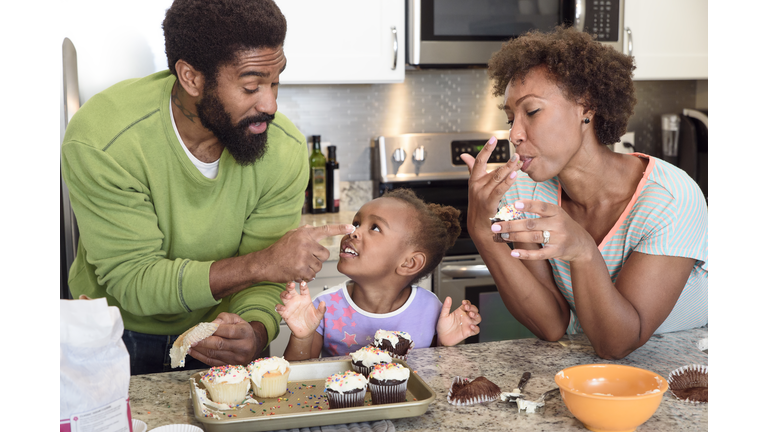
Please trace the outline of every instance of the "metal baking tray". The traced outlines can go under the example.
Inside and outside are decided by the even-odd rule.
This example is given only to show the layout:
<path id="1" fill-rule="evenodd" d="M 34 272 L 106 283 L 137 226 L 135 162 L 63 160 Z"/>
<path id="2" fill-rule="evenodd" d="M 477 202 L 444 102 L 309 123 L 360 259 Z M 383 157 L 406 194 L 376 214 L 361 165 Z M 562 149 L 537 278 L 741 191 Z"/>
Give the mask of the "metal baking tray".
<path id="1" fill-rule="evenodd" d="M 406 392 L 406 402 L 378 405 L 372 405 L 370 392 L 366 393 L 364 406 L 330 410 L 323 395 L 326 377 L 353 369 L 350 358 L 337 361 L 292 362 L 288 385 L 288 392 L 280 398 L 257 399 L 262 405 L 250 404 L 233 410 L 217 411 L 204 407 L 196 395 L 195 387 L 206 388 L 199 381 L 203 372 L 196 373 L 189 379 L 195 418 L 202 423 L 206 432 L 239 432 L 266 431 L 362 422 L 411 417 L 422 415 L 436 396 L 435 392 L 411 369 Z M 204 409 L 210 412 L 216 412 L 219 418 L 205 416 Z M 407 362 L 395 359 L 394 361 L 408 367 Z M 319 399 L 322 410 L 315 408 L 315 404 Z"/>

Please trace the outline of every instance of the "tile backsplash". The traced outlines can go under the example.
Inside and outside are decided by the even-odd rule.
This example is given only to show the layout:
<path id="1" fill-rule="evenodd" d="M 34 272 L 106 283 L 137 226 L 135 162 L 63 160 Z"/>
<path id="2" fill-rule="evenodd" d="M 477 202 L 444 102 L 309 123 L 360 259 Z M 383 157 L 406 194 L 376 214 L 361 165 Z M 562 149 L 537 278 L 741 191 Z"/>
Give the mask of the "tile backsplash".
<path id="1" fill-rule="evenodd" d="M 403 84 L 297 85 L 281 85 L 278 102 L 279 110 L 290 118 L 304 135 L 321 135 L 323 141 L 337 146 L 341 180 L 347 182 L 370 180 L 370 140 L 376 136 L 409 133 L 486 131 L 506 129 L 506 119 L 498 107 L 502 98 L 492 96 L 490 83 L 484 68 L 472 69 L 450 69 L 408 70 Z M 668 81 L 635 81 L 638 104 L 628 126 L 628 131 L 635 131 L 635 150 L 657 156 L 661 156 L 661 113 L 682 112 L 683 108 L 707 109 L 707 81 L 672 80 Z"/>

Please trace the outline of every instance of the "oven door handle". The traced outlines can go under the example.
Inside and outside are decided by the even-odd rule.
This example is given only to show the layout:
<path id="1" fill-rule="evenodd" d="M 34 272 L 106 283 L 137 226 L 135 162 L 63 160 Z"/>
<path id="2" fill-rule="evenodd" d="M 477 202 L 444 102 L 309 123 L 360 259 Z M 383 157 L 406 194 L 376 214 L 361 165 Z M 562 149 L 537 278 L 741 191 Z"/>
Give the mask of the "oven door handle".
<path id="1" fill-rule="evenodd" d="M 448 265 L 441 268 L 441 273 L 446 276 L 453 278 L 468 278 L 489 277 L 491 275 L 486 265 Z"/>

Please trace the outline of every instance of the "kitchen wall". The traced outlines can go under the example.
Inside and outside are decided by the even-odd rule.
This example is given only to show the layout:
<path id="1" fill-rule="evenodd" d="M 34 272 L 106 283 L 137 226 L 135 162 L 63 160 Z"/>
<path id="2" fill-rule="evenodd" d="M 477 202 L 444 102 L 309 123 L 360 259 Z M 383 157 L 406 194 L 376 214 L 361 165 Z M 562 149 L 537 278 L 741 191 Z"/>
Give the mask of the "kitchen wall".
<path id="1" fill-rule="evenodd" d="M 506 119 L 498 107 L 502 99 L 491 96 L 491 85 L 484 69 L 433 69 L 406 71 L 405 81 L 400 84 L 336 85 L 281 85 L 278 102 L 279 110 L 288 116 L 305 135 L 322 135 L 322 141 L 336 145 L 342 181 L 370 180 L 370 140 L 377 136 L 407 133 L 485 131 L 506 129 Z M 683 108 L 707 109 L 707 81 L 677 81 L 635 81 L 638 104 L 628 126 L 628 131 L 635 131 L 635 150 L 661 157 L 661 132 L 660 115 L 669 112 L 682 112 Z"/>

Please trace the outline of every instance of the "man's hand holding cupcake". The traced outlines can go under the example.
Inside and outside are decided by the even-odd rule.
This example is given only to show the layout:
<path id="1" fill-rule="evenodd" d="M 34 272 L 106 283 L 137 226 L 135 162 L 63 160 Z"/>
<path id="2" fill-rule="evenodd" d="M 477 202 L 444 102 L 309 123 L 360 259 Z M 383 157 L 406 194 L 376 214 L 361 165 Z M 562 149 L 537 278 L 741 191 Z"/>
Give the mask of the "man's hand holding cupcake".
<path id="1" fill-rule="evenodd" d="M 455 345 L 468 337 L 479 334 L 480 330 L 478 324 L 482 321 L 477 307 L 467 300 L 463 300 L 461 306 L 452 312 L 450 312 L 452 301 L 451 297 L 447 297 L 444 303 L 438 319 L 436 328 L 438 346 L 451 346 Z"/>

